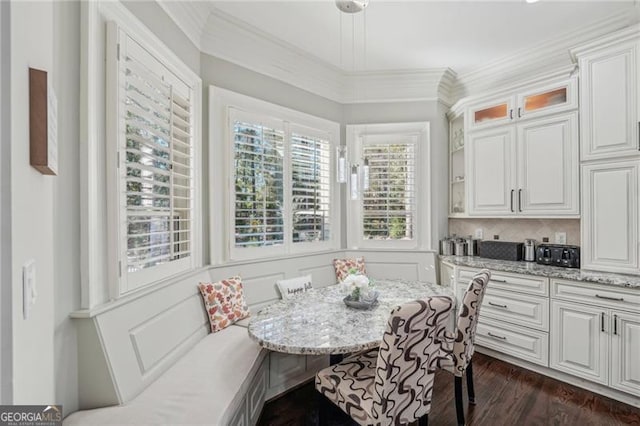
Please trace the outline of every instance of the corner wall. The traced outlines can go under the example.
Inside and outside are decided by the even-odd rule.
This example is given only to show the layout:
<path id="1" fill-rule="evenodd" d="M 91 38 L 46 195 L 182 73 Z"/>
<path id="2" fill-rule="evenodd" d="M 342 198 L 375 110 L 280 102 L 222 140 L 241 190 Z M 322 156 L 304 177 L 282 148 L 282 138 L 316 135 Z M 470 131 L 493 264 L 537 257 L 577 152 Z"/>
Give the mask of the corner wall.
<path id="1" fill-rule="evenodd" d="M 53 2 L 21 2 L 13 1 L 10 5 L 11 37 L 11 216 L 11 274 L 13 319 L 13 404 L 51 404 L 56 402 L 54 387 L 53 334 L 55 269 L 54 264 L 54 207 L 53 196 L 56 177 L 42 175 L 29 164 L 29 66 L 53 73 Z M 37 299 L 28 319 L 23 319 L 22 308 L 23 295 L 22 286 L 22 265 L 31 259 L 35 260 Z"/>

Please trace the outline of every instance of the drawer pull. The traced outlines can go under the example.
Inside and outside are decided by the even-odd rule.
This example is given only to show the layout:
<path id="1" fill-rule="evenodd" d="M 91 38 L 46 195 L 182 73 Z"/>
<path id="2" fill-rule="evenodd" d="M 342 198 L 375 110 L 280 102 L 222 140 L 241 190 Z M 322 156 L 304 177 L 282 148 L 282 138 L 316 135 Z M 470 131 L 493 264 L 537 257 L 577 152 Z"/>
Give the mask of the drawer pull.
<path id="1" fill-rule="evenodd" d="M 507 338 L 506 337 L 493 334 L 491 332 L 487 332 L 488 336 L 499 339 L 503 340 L 507 340 Z"/>
<path id="2" fill-rule="evenodd" d="M 598 298 L 609 300 L 618 301 L 623 302 L 624 300 L 625 299 L 621 297 L 621 298 L 612 297 L 599 295 L 600 294 L 595 294 L 595 297 Z"/>
<path id="3" fill-rule="evenodd" d="M 490 281 L 502 283 L 507 283 L 507 280 L 491 279 L 490 280 Z"/>
<path id="4" fill-rule="evenodd" d="M 604 324 L 605 320 L 604 318 L 605 314 L 603 311 L 601 314 L 601 332 L 604 332 L 605 331 Z"/>
<path id="5" fill-rule="evenodd" d="M 508 309 L 508 306 L 506 305 L 497 304 L 490 301 L 487 303 L 492 306 Z"/>
<path id="6" fill-rule="evenodd" d="M 614 330 L 613 334 L 615 335 L 619 334 L 617 332 L 617 328 L 618 316 L 614 314 L 613 320 Z"/>

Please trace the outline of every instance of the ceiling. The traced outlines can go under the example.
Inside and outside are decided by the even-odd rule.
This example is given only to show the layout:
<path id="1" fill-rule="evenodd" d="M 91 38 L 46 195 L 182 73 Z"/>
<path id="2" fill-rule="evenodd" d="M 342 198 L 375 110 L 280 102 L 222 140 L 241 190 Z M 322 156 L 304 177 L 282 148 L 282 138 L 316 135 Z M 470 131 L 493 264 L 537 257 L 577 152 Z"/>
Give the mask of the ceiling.
<path id="1" fill-rule="evenodd" d="M 210 1 L 211 11 L 244 23 L 253 31 L 269 36 L 275 41 L 295 48 L 343 71 L 369 71 L 448 68 L 460 73 L 526 50 L 558 37 L 562 37 L 613 15 L 627 14 L 637 16 L 639 7 L 633 0 L 581 1 L 542 0 L 537 3 L 529 4 L 522 0 L 484 1 L 431 1 L 371 0 L 365 13 L 352 15 L 342 14 L 335 6 L 333 0 L 301 1 L 236 1 Z"/>

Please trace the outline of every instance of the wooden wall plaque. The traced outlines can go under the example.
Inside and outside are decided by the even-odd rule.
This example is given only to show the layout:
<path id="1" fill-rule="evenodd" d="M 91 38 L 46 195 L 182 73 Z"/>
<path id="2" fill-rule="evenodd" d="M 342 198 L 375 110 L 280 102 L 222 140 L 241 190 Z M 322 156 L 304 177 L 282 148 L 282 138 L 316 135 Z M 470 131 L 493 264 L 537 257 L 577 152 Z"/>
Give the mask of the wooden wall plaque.
<path id="1" fill-rule="evenodd" d="M 56 175 L 58 171 L 57 134 L 57 101 L 48 80 L 47 72 L 29 67 L 30 142 L 30 164 L 44 175 Z"/>

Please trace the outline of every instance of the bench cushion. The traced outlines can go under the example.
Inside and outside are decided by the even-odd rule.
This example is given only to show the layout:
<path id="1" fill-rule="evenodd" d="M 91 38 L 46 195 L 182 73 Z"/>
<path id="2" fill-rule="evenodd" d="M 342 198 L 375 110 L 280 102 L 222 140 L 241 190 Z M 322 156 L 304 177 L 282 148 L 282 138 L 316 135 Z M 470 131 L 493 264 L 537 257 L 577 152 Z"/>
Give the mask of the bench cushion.
<path id="1" fill-rule="evenodd" d="M 250 383 L 267 352 L 249 338 L 246 328 L 231 326 L 217 333 L 209 334 L 173 366 L 132 401 L 124 405 L 75 412 L 64 420 L 64 425 L 115 424 L 199 424 L 220 425 L 227 424 L 240 405 Z"/>

